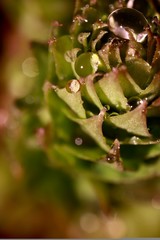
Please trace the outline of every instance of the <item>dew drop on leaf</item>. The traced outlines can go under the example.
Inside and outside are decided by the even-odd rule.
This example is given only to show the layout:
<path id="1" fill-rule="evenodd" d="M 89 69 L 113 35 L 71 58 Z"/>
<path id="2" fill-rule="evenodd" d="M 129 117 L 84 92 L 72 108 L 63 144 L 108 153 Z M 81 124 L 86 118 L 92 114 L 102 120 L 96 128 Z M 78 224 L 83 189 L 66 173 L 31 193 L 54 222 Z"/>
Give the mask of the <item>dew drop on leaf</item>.
<path id="1" fill-rule="evenodd" d="M 78 136 L 75 140 L 75 144 L 78 146 L 82 145 L 83 143 L 83 139 L 79 137 Z"/>
<path id="2" fill-rule="evenodd" d="M 89 53 L 84 53 L 80 55 L 77 59 L 75 63 L 75 69 L 77 74 L 82 77 L 86 77 L 87 75 L 92 74 L 96 72 L 100 63 L 100 61 L 98 55 L 93 53 L 87 52 Z"/>
<path id="3" fill-rule="evenodd" d="M 66 88 L 68 92 L 73 93 L 77 93 L 80 89 L 80 84 L 78 80 L 74 79 L 72 80 L 71 80 L 67 83 Z"/>
<path id="4" fill-rule="evenodd" d="M 136 136 L 134 136 L 130 139 L 129 143 L 135 145 L 136 145 L 140 143 L 140 138 Z"/>
<path id="5" fill-rule="evenodd" d="M 143 42 L 145 39 L 147 35 L 147 32 L 145 31 L 145 27 L 148 26 L 148 23 L 146 19 L 143 14 L 135 9 L 129 8 L 121 8 L 114 11 L 109 15 L 108 20 L 108 24 L 110 31 L 114 33 L 115 35 L 124 39 L 130 39 L 131 32 L 137 42 Z"/>

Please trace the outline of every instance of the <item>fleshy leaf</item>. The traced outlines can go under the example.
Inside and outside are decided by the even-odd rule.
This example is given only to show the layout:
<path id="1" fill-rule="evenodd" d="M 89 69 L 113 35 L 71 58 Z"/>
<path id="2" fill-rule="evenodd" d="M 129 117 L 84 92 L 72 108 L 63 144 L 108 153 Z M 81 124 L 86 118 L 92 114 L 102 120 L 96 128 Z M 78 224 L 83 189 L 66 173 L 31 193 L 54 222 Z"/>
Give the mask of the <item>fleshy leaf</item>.
<path id="1" fill-rule="evenodd" d="M 59 148 L 63 152 L 64 152 L 68 155 L 69 155 L 73 156 L 82 160 L 86 160 L 94 162 L 98 161 L 105 153 L 102 149 L 98 148 L 88 148 L 77 146 L 70 145 L 66 144 L 60 144 L 56 146 L 57 150 Z"/>
<path id="2" fill-rule="evenodd" d="M 105 121 L 109 121 L 116 127 L 125 130 L 129 133 L 139 136 L 146 137 L 150 137 L 150 135 L 147 128 L 146 119 L 146 111 L 147 105 L 146 101 L 142 101 L 142 102 L 138 107 L 131 111 L 123 114 L 111 117 Z"/>
<path id="3" fill-rule="evenodd" d="M 55 90 L 57 94 L 63 101 L 67 103 L 72 110 L 81 118 L 85 118 L 86 117 L 85 110 L 83 107 L 83 102 L 81 98 L 81 94 L 80 92 L 74 93 L 69 93 L 66 89 L 66 88 L 61 89 L 57 88 L 55 88 Z"/>
<path id="4" fill-rule="evenodd" d="M 91 75 L 90 75 L 84 79 L 85 82 L 83 86 L 82 84 L 82 96 L 88 100 L 89 101 L 96 105 L 100 110 L 104 107 L 103 106 L 100 101 L 95 89 L 93 81 L 94 81 L 94 77 L 97 75 L 95 74 Z"/>
<path id="5" fill-rule="evenodd" d="M 107 32 L 108 31 L 101 30 L 98 35 L 97 38 L 92 41 L 92 50 L 95 51 L 96 51 L 96 47 L 98 43 L 101 39 Z"/>
<path id="6" fill-rule="evenodd" d="M 129 74 L 126 67 L 125 66 L 121 66 L 120 68 L 114 70 L 117 71 L 117 76 L 119 80 L 121 86 L 123 90 L 124 94 L 127 98 L 129 98 L 136 95 L 140 94 L 142 90 L 141 89 L 135 82 Z"/>
<path id="7" fill-rule="evenodd" d="M 147 109 L 147 116 L 150 117 L 160 117 L 160 97 L 158 98 L 153 102 L 152 103 Z"/>
<path id="8" fill-rule="evenodd" d="M 121 111 L 122 110 L 127 110 L 127 100 L 123 93 L 123 92 L 117 77 L 117 73 L 114 71 L 107 74 L 95 84 L 96 90 L 98 95 L 100 99 L 104 104 L 108 104 L 117 109 Z"/>
<path id="9" fill-rule="evenodd" d="M 114 43 L 110 43 L 109 59 L 110 66 L 112 67 L 116 67 L 118 65 L 122 63 L 121 57 L 120 54 L 120 49 L 119 47 L 116 43 L 112 42 Z"/>
<path id="10" fill-rule="evenodd" d="M 106 70 L 106 72 L 112 71 L 111 70 L 111 69 L 109 61 L 109 56 L 108 58 L 110 49 L 109 46 L 109 44 L 105 44 L 102 49 L 99 50 L 98 53 L 105 66 Z"/>
<path id="11" fill-rule="evenodd" d="M 107 145 L 105 138 L 103 135 L 102 129 L 102 125 L 103 123 L 106 110 L 107 109 L 103 108 L 98 115 L 93 115 L 95 116 L 86 119 L 82 119 L 72 118 L 72 120 L 73 120 L 81 125 L 82 129 L 95 140 L 100 147 L 107 152 L 109 151 L 110 147 L 111 146 Z"/>
<path id="12" fill-rule="evenodd" d="M 160 161 L 155 162 L 157 163 L 152 164 L 152 166 L 143 164 L 140 167 L 136 172 L 128 171 L 120 171 L 114 168 L 106 163 L 102 163 L 96 164 L 97 163 L 92 163 L 92 166 L 90 166 L 90 171 L 87 170 L 89 169 L 83 169 L 83 173 L 84 172 L 89 176 L 95 179 L 102 180 L 100 181 L 105 181 L 115 183 L 129 183 L 134 182 L 138 180 L 145 180 L 151 177 L 156 177 L 160 176 Z"/>
<path id="13" fill-rule="evenodd" d="M 69 50 L 71 50 L 73 47 L 72 41 L 70 36 L 67 35 L 57 39 L 53 45 L 53 53 L 55 60 L 55 64 L 57 76 L 58 76 L 59 80 L 65 80 L 69 79 L 73 77 L 73 73 L 72 68 L 70 63 L 66 61 L 65 57 L 65 53 Z"/>
<path id="14" fill-rule="evenodd" d="M 88 48 L 87 47 L 87 39 L 90 35 L 90 33 L 88 32 L 83 32 L 78 35 L 78 39 L 79 43 L 83 45 L 84 49 Z"/>
<path id="15" fill-rule="evenodd" d="M 148 98 L 148 100 L 151 100 L 155 98 L 156 97 L 160 96 L 160 72 L 156 74 L 153 79 L 149 86 L 144 90 L 140 96 L 140 97 L 144 98 Z"/>
<path id="16" fill-rule="evenodd" d="M 131 60 L 126 62 L 126 65 L 129 73 L 134 80 L 139 86 L 140 88 L 144 89 L 146 88 L 148 84 L 150 79 L 151 67 L 146 61 L 140 58 L 134 59 L 136 58 L 132 58 Z"/>

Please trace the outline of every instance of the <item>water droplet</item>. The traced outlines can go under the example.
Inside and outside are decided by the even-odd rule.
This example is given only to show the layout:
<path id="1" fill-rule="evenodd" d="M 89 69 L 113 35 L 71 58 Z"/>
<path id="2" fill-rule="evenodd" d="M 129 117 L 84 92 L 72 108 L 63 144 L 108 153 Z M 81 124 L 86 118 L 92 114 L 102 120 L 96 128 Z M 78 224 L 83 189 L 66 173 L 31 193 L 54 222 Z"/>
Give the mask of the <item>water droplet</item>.
<path id="1" fill-rule="evenodd" d="M 114 10 L 114 5 L 113 4 L 109 4 L 109 10 L 112 11 Z"/>
<path id="2" fill-rule="evenodd" d="M 79 146 L 83 144 L 83 139 L 79 137 L 78 136 L 75 140 L 75 144 Z"/>
<path id="3" fill-rule="evenodd" d="M 112 112 L 109 116 L 111 117 L 118 116 L 120 114 L 116 112 Z"/>
<path id="4" fill-rule="evenodd" d="M 77 59 L 75 63 L 75 69 L 77 74 L 82 77 L 85 77 L 96 72 L 100 63 L 100 60 L 97 54 L 91 53 L 84 53 L 80 55 Z"/>
<path id="5" fill-rule="evenodd" d="M 77 93 L 80 89 L 80 82 L 78 80 L 74 79 L 72 80 L 71 80 L 67 83 L 66 88 L 68 92 L 73 93 Z"/>
<path id="6" fill-rule="evenodd" d="M 134 37 L 137 42 L 143 42 L 145 39 L 147 35 L 147 31 L 146 33 L 145 28 L 148 24 L 148 23 L 146 19 L 142 13 L 134 9 L 130 8 L 122 8 L 114 11 L 110 14 L 108 18 L 109 22 L 109 29 L 117 36 L 126 39 L 130 39 L 130 34 L 132 33 Z"/>
<path id="7" fill-rule="evenodd" d="M 130 105 L 131 110 L 135 109 L 137 106 L 143 103 L 143 100 L 138 97 L 131 97 L 128 101 L 129 107 Z"/>
<path id="8" fill-rule="evenodd" d="M 140 142 L 140 138 L 135 136 L 134 136 L 130 139 L 129 143 L 135 145 L 139 144 Z"/>
<path id="9" fill-rule="evenodd" d="M 136 52 L 137 51 L 133 48 L 129 48 L 128 51 L 128 55 L 132 57 L 134 57 Z"/>

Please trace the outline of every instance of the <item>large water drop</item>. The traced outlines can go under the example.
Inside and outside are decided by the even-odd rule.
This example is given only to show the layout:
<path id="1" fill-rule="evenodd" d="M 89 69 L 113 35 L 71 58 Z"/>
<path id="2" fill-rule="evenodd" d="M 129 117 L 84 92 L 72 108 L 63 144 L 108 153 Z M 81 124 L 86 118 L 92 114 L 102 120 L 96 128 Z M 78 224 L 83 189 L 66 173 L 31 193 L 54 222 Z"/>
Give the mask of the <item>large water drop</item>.
<path id="1" fill-rule="evenodd" d="M 126 39 L 130 39 L 130 35 L 132 34 L 137 42 L 143 42 L 145 39 L 147 35 L 147 32 L 145 31 L 145 27 L 148 26 L 148 23 L 146 19 L 142 13 L 134 9 L 130 8 L 121 8 L 114 11 L 109 15 L 108 20 L 109 21 L 108 24 L 110 31 L 111 31 L 117 36 Z"/>

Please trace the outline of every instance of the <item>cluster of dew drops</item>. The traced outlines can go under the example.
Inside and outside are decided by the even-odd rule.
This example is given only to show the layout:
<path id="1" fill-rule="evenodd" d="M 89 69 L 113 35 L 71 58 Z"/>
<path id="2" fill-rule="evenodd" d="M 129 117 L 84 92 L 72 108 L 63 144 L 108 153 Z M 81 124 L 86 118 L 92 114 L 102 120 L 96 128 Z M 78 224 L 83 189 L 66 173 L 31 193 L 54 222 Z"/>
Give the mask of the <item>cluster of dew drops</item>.
<path id="1" fill-rule="evenodd" d="M 136 41 L 141 43 L 146 39 L 147 35 L 147 30 L 146 30 L 149 25 L 149 24 L 143 13 L 134 8 L 134 6 L 137 1 L 138 0 L 129 0 L 125 5 L 124 7 L 121 3 L 122 6 L 112 11 L 108 17 L 108 27 L 109 29 L 115 36 L 120 38 L 129 40 L 130 38 L 130 32 L 132 35 L 132 37 L 134 37 Z M 90 64 L 91 56 L 92 58 L 91 54 L 82 54 L 77 60 L 75 66 L 79 66 L 78 67 L 76 72 L 80 72 L 80 74 L 83 78 L 87 73 L 89 74 L 92 68 L 89 63 L 88 65 L 86 62 L 86 58 Z M 72 80 L 67 83 L 67 90 L 70 92 L 76 92 L 80 90 L 80 82 L 75 79 Z M 96 62 L 96 68 L 98 65 L 98 59 Z M 119 0 L 118 2 L 124 2 L 120 0 Z M 85 73 L 83 77 L 83 72 Z"/>
<path id="2" fill-rule="evenodd" d="M 120 7 L 112 11 L 108 17 L 108 27 L 109 29 L 116 37 L 129 40 L 131 35 L 135 38 L 136 41 L 141 43 L 146 40 L 147 34 L 147 28 L 149 24 L 146 18 L 143 13 L 138 10 L 134 8 L 136 4 L 135 3 L 139 0 L 129 0 L 125 6 L 123 6 L 122 2 L 124 1 L 120 0 L 119 1 L 118 0 L 119 4 Z M 92 71 L 92 67 L 90 63 L 92 59 L 93 58 L 94 58 L 94 64 L 95 69 L 93 71 L 98 68 L 99 61 L 95 58 L 96 57 L 91 55 L 93 54 L 85 53 L 87 54 L 81 54 L 78 58 L 75 65 L 76 71 L 80 76 L 84 77 L 88 74 L 93 73 Z M 80 87 L 80 84 L 74 79 L 75 80 L 69 82 L 67 86 L 67 90 L 74 92 L 79 91 Z M 143 4 L 141 5 L 145 4 L 145 0 L 143 0 Z"/>

